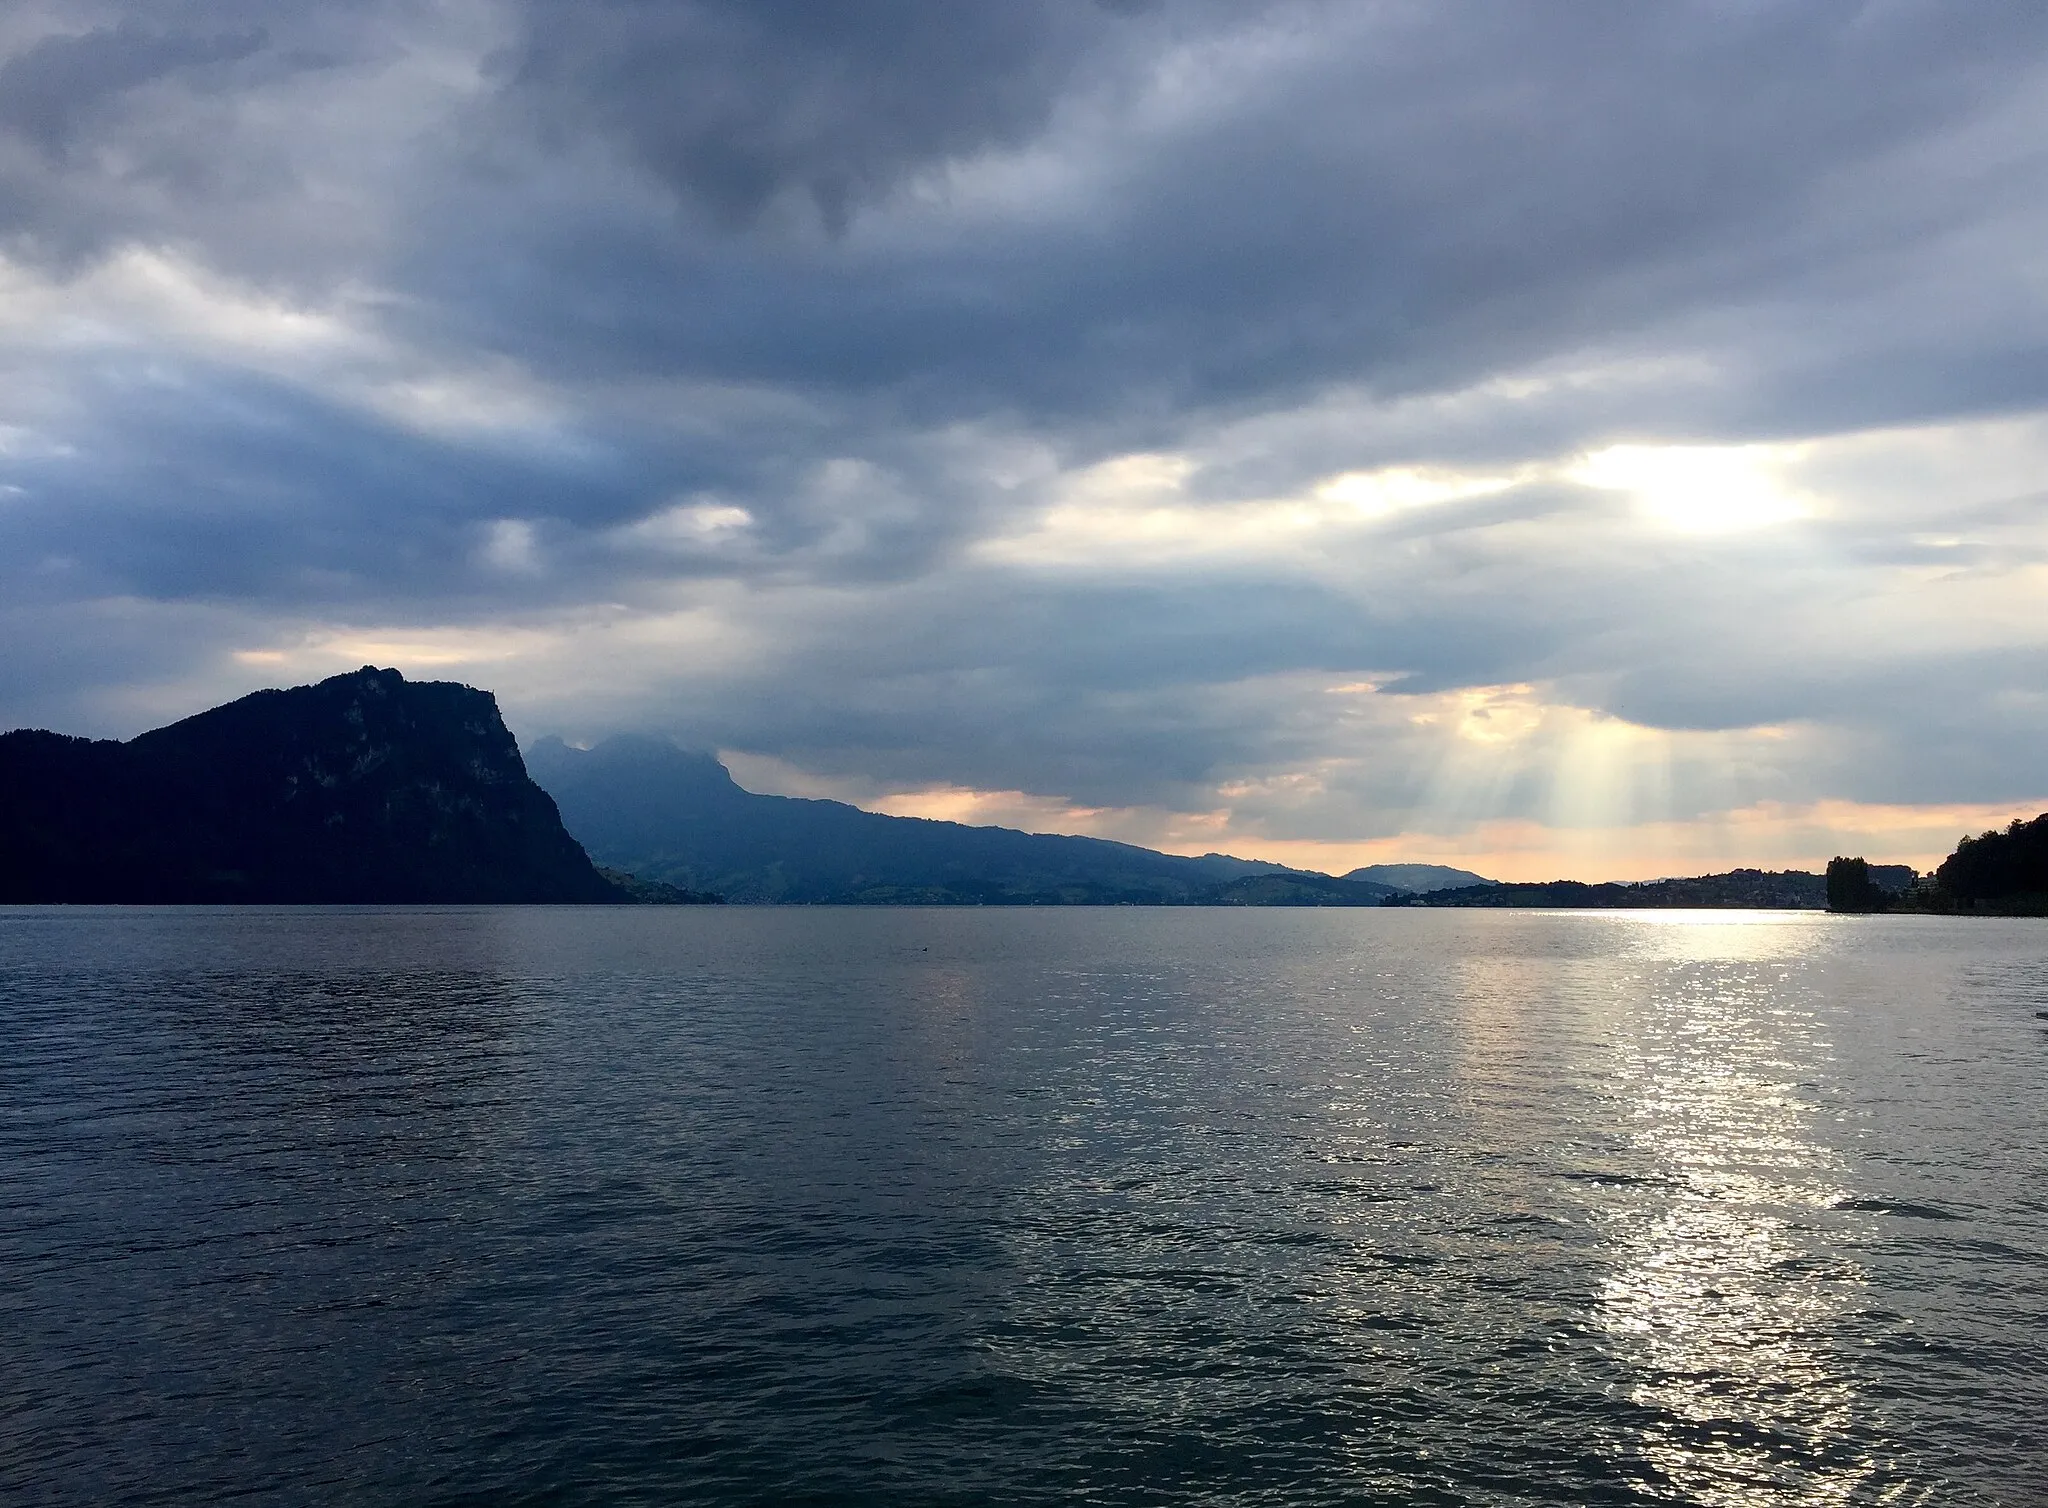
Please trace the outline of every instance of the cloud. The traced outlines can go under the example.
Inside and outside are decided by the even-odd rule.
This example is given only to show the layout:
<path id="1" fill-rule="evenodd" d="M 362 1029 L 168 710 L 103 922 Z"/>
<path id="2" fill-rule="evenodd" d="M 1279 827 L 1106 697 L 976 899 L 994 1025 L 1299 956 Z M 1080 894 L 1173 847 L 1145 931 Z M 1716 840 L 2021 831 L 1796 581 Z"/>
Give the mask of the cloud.
<path id="1" fill-rule="evenodd" d="M 118 732 L 158 708 L 361 662 L 360 649 L 494 685 L 528 732 L 656 727 L 881 797 L 1281 843 L 1465 842 L 1458 832 L 1676 831 L 1719 813 L 2033 799 L 2043 718 L 2048 226 L 2048 17 L 2026 7 L 1554 4 L 977 5 L 485 0 L 448 5 L 43 0 L 0 17 L 0 574 L 9 644 L 0 715 Z"/>
<path id="2" fill-rule="evenodd" d="M 853 215 L 922 173 L 996 148 L 1020 146 L 1041 131 L 1071 74 L 1114 33 L 1109 8 L 1025 0 L 1003 5 L 932 8 L 905 0 L 865 0 L 827 7 L 773 0 L 536 0 L 526 7 L 504 104 L 550 138 L 600 136 L 637 166 L 727 227 L 748 228 L 786 196 L 800 195 L 831 235 L 843 235 Z"/>
<path id="3" fill-rule="evenodd" d="M 261 32 L 206 36 L 154 33 L 126 18 L 114 25 L 79 34 L 46 36 L 0 65 L 0 128 L 14 133 L 53 159 L 67 159 L 87 123 L 133 91 L 175 74 L 191 74 L 212 65 L 244 59 L 263 44 Z"/>

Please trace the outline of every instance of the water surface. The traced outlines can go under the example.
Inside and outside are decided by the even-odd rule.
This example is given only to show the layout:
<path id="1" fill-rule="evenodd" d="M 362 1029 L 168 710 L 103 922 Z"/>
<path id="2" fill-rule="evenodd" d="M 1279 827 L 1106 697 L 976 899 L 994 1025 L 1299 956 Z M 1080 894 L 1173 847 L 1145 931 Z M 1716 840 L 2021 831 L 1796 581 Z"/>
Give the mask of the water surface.
<path id="1" fill-rule="evenodd" d="M 2048 1486 L 2048 923 L 1782 914 L 1132 910 L 512 909 L 486 910 L 0 910 L 0 1500 L 11 1502 L 725 1503 L 2041 1504 Z"/>

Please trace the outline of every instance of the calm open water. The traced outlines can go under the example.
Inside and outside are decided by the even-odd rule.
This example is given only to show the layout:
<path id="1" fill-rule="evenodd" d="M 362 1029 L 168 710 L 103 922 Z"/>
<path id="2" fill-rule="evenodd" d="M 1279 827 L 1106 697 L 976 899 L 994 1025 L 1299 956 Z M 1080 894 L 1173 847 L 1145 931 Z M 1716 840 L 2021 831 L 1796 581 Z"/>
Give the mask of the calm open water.
<path id="1" fill-rule="evenodd" d="M 729 1503 L 2044 1504 L 2048 1494 L 2048 922 L 1787 914 L 653 908 L 642 910 L 0 910 L 0 1501 L 38 1502 Z"/>

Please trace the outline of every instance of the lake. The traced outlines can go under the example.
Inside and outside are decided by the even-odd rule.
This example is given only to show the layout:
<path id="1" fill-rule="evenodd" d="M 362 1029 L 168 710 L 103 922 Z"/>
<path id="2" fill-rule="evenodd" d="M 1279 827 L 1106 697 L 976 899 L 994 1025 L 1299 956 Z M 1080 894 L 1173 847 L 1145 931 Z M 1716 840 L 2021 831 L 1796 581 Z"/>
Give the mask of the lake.
<path id="1" fill-rule="evenodd" d="M 0 909 L 0 1499 L 10 1503 L 416 1503 L 2041 1504 L 2048 1486 L 2048 922 L 1782 913 L 1541 913 L 1399 910 Z"/>

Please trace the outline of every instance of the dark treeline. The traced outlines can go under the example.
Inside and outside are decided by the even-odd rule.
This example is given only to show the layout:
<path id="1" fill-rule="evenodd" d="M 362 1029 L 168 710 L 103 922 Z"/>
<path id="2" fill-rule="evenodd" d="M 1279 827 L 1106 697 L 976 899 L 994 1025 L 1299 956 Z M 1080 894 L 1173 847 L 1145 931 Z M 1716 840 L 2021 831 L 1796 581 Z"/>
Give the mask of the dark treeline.
<path id="1" fill-rule="evenodd" d="M 1387 905 L 1438 907 L 1572 909 L 1820 909 L 1827 896 L 1822 876 L 1809 872 L 1738 869 L 1724 873 L 1637 883 L 1558 881 L 1466 887 L 1388 899 Z"/>
<path id="2" fill-rule="evenodd" d="M 1827 871 L 1827 903 L 1831 911 L 1861 913 L 1895 910 L 2041 915 L 2048 914 L 2048 813 L 2028 821 L 2016 818 L 2003 832 L 1991 831 L 1962 839 L 1955 851 L 1930 875 L 1899 894 L 1874 883 L 1872 868 L 1861 858 L 1836 857 Z"/>
<path id="3" fill-rule="evenodd" d="M 2048 901 L 2048 813 L 2027 822 L 2015 819 L 2003 833 L 1986 832 L 1975 838 L 1963 838 L 1956 851 L 1937 869 L 1938 887 L 1964 905 L 2026 897 Z"/>

